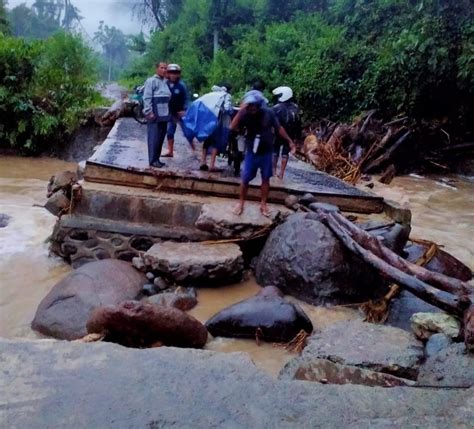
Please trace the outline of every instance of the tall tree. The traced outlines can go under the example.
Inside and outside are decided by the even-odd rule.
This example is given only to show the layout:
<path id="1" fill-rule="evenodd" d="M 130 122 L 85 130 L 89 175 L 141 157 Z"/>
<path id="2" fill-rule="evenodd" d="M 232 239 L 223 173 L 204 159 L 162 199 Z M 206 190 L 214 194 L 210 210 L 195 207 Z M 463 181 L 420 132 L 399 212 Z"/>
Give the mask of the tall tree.
<path id="1" fill-rule="evenodd" d="M 8 34 L 10 31 L 9 25 L 7 17 L 7 13 L 5 5 L 5 0 L 0 0 L 0 34 Z"/>
<path id="2" fill-rule="evenodd" d="M 134 10 L 137 15 L 142 21 L 144 23 L 152 25 L 156 30 L 163 31 L 168 23 L 177 19 L 182 8 L 183 0 L 142 0 L 134 4 Z"/>
<path id="3" fill-rule="evenodd" d="M 225 18 L 227 14 L 228 4 L 229 6 L 229 0 L 212 0 L 211 7 L 211 24 L 213 31 L 213 48 L 214 58 L 216 58 L 217 53 L 219 49 L 219 36 L 222 28 L 225 24 Z"/>
<path id="4" fill-rule="evenodd" d="M 124 66 L 127 60 L 128 56 L 127 39 L 123 32 L 118 29 L 114 26 L 110 27 L 104 24 L 104 21 L 100 21 L 100 25 L 98 31 L 95 32 L 94 39 L 102 48 L 103 53 L 106 60 L 108 69 L 107 74 L 107 79 L 110 80 L 117 77 L 116 74 L 117 69 Z"/>

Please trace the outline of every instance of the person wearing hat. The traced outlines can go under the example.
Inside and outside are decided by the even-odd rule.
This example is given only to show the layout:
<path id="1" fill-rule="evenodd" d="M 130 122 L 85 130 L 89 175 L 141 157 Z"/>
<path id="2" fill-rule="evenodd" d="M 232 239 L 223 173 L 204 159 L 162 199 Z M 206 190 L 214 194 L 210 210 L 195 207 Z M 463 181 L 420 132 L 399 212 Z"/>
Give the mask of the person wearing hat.
<path id="1" fill-rule="evenodd" d="M 177 64 L 170 64 L 167 66 L 168 86 L 171 92 L 171 98 L 169 103 L 170 117 L 167 128 L 167 134 L 168 152 L 162 157 L 173 157 L 174 153 L 174 138 L 178 124 L 182 125 L 182 119 L 185 114 L 189 104 L 189 95 L 187 87 L 181 79 L 181 67 Z"/>
<path id="2" fill-rule="evenodd" d="M 261 196 L 260 211 L 264 216 L 269 217 L 270 213 L 267 205 L 267 201 L 270 188 L 270 179 L 273 174 L 273 167 L 272 165 L 275 135 L 278 134 L 281 138 L 285 139 L 294 151 L 295 147 L 293 142 L 279 122 L 274 112 L 270 109 L 264 106 L 265 100 L 260 91 L 252 90 L 245 94 L 240 110 L 233 120 L 230 127 L 233 132 L 244 132 L 246 147 L 244 166 L 241 177 L 240 198 L 239 203 L 234 210 L 235 215 L 241 215 L 244 210 L 245 202 L 248 191 L 249 184 L 256 176 L 259 169 L 262 181 L 261 188 Z"/>
<path id="3" fill-rule="evenodd" d="M 292 88 L 285 86 L 280 86 L 272 91 L 278 102 L 272 109 L 276 115 L 280 123 L 288 134 L 293 140 L 301 137 L 301 126 L 300 111 L 298 106 L 294 101 Z M 275 140 L 273 162 L 273 169 L 274 175 L 277 175 L 277 166 L 281 151 L 281 161 L 280 172 L 278 175 L 279 179 L 282 180 L 285 172 L 289 157 L 290 147 L 287 141 L 277 136 Z"/>
<path id="4" fill-rule="evenodd" d="M 167 131 L 167 125 L 169 118 L 169 103 L 171 96 L 171 92 L 167 84 L 166 76 L 167 72 L 167 63 L 163 62 L 156 63 L 156 74 L 146 80 L 144 87 L 143 101 L 144 103 L 143 113 L 147 119 L 147 136 L 149 165 L 160 169 L 166 165 L 160 161 L 162 148 Z"/>

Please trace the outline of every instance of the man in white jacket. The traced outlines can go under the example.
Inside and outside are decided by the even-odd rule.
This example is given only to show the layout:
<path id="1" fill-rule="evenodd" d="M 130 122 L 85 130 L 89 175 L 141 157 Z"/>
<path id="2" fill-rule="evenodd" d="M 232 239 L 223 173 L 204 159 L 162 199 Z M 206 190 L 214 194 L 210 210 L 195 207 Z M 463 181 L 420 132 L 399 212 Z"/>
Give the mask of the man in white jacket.
<path id="1" fill-rule="evenodd" d="M 167 70 L 167 63 L 161 62 L 156 64 L 156 74 L 148 79 L 145 83 L 143 99 L 144 103 L 144 107 L 143 112 L 147 119 L 147 133 L 148 147 L 149 165 L 160 169 L 166 165 L 160 161 L 160 159 L 163 144 L 167 131 L 167 124 L 170 117 L 169 110 L 169 103 L 171 96 L 171 92 L 168 86 L 166 78 Z"/>

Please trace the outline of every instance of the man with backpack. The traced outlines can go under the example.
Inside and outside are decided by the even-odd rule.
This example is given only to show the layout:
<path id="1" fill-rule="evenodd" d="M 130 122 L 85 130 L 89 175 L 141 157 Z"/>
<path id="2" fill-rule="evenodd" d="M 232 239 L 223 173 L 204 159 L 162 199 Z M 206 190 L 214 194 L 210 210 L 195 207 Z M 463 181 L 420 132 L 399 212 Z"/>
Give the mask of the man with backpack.
<path id="1" fill-rule="evenodd" d="M 277 99 L 278 103 L 272 108 L 280 123 L 292 140 L 294 140 L 301 137 L 301 123 L 299 109 L 293 98 L 293 92 L 291 88 L 285 86 L 281 86 L 273 90 L 273 93 Z M 286 140 L 277 135 L 274 146 L 273 155 L 273 172 L 282 180 L 284 176 L 290 152 L 290 146 Z M 281 159 L 280 174 L 277 175 L 277 166 L 281 151 Z"/>
<path id="2" fill-rule="evenodd" d="M 144 88 L 143 99 L 144 105 L 143 112 L 147 120 L 147 133 L 148 149 L 149 165 L 160 169 L 166 165 L 160 161 L 162 148 L 167 131 L 167 126 L 169 118 L 169 103 L 171 96 L 171 92 L 168 86 L 166 78 L 167 72 L 167 63 L 161 62 L 156 64 L 156 74 L 146 80 Z"/>
<path id="3" fill-rule="evenodd" d="M 167 134 L 168 152 L 162 157 L 174 157 L 174 138 L 178 124 L 182 125 L 182 119 L 186 112 L 189 102 L 189 96 L 187 87 L 181 79 L 181 67 L 177 64 L 170 64 L 167 66 L 168 84 L 171 94 L 171 98 L 169 103 L 170 117 L 167 128 Z"/>

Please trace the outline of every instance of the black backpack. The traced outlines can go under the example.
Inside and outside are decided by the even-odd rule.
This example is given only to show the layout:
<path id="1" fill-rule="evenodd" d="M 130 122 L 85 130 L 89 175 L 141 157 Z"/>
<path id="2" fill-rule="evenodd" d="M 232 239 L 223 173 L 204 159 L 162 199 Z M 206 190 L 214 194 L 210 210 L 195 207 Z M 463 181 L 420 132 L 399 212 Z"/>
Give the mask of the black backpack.
<path id="1" fill-rule="evenodd" d="M 291 102 L 287 103 L 279 103 L 273 108 L 281 124 L 285 129 L 288 134 L 292 139 L 298 139 L 301 135 L 301 121 L 299 107 L 295 103 Z"/>

